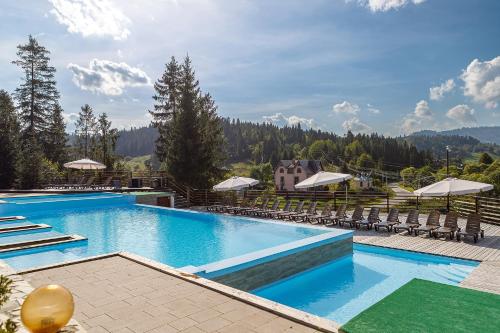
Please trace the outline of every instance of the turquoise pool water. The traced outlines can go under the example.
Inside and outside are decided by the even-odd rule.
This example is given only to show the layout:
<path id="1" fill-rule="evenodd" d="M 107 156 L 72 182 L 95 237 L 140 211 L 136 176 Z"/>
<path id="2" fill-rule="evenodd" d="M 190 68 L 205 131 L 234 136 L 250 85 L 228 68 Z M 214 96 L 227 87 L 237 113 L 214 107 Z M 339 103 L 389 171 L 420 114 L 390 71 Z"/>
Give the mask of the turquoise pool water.
<path id="1" fill-rule="evenodd" d="M 345 257 L 322 266 L 302 273 L 253 291 L 257 295 L 323 317 L 331 319 L 341 324 L 345 323 L 359 313 L 380 300 L 414 278 L 419 278 L 442 283 L 457 285 L 477 266 L 477 262 L 391 249 L 355 244 L 353 255 Z M 425 306 L 421 304 L 415 305 L 418 312 L 418 306 Z"/>
<path id="2" fill-rule="evenodd" d="M 76 234 L 87 237 L 88 241 L 69 247 L 32 250 L 21 253 L 0 254 L 0 258 L 16 269 L 21 269 L 54 263 L 61 261 L 120 251 L 128 251 L 176 267 L 191 265 L 196 266 L 241 255 L 327 232 L 322 230 L 271 223 L 265 223 L 243 218 L 148 207 L 126 203 L 115 204 L 111 207 L 88 208 L 88 200 L 80 202 L 76 201 L 72 208 L 48 211 L 41 209 L 39 203 L 34 205 L 37 209 L 32 212 L 25 210 L 23 214 L 27 217 L 26 223 L 46 224 L 52 226 L 52 231 L 32 233 L 13 236 L 0 237 L 0 244 L 10 243 L 16 240 L 31 240 L 63 234 Z"/>
<path id="3" fill-rule="evenodd" d="M 13 215 L 26 215 L 26 220 L 0 222 L 0 227 L 20 226 L 34 223 L 50 225 L 48 229 L 6 234 L 0 237 L 0 245 L 14 242 L 35 240 L 62 235 L 75 234 L 87 237 L 85 241 L 12 252 L 0 254 L 0 258 L 18 270 L 119 251 L 128 251 L 175 267 L 198 266 L 242 255 L 329 232 L 335 229 L 306 228 L 291 222 L 287 225 L 245 218 L 158 208 L 134 204 L 134 196 L 104 193 L 100 194 L 62 195 L 13 199 L 6 204 L 0 204 L 0 216 Z M 476 262 L 355 244 L 354 253 L 343 258 L 253 291 L 257 295 L 330 319 L 342 324 L 414 278 L 418 278 L 455 285 L 459 283 L 477 266 Z"/>

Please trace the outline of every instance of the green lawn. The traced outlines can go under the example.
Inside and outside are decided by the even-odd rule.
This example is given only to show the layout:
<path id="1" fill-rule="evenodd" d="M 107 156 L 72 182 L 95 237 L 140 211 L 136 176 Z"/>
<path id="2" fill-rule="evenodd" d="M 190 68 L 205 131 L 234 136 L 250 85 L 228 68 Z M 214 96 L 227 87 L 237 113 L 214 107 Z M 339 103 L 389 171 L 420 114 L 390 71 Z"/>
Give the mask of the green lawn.
<path id="1" fill-rule="evenodd" d="M 500 332 L 500 295 L 492 294 L 418 279 L 414 279 L 391 294 L 358 315 L 340 329 L 346 333 L 377 332 L 426 332 L 437 332 L 441 333 L 454 332 Z"/>
<path id="2" fill-rule="evenodd" d="M 474 152 L 476 153 L 471 153 L 469 157 L 464 158 L 464 163 L 478 163 L 478 162 L 480 155 L 484 152 Z M 500 159 L 500 155 L 496 155 L 490 152 L 487 153 L 495 160 L 498 159 Z"/>
<path id="3" fill-rule="evenodd" d="M 145 162 L 151 158 L 151 155 L 142 155 L 144 156 L 140 156 L 134 157 L 126 161 L 125 164 L 126 168 L 133 171 L 146 171 L 147 169 L 145 163 Z"/>

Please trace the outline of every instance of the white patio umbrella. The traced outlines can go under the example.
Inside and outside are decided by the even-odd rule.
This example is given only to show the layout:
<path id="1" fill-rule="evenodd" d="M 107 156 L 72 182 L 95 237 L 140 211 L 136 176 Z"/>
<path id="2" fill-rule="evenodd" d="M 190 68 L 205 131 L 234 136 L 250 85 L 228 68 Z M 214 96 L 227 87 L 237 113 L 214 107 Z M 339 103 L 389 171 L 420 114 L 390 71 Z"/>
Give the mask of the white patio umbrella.
<path id="1" fill-rule="evenodd" d="M 252 186 L 256 185 L 260 182 L 258 180 L 251 178 L 234 176 L 212 187 L 216 191 L 224 191 L 239 190 Z"/>
<path id="2" fill-rule="evenodd" d="M 447 196 L 447 208 L 449 211 L 449 195 L 462 195 L 482 192 L 491 190 L 495 187 L 493 185 L 489 184 L 466 180 L 450 177 L 445 179 L 427 186 L 414 191 L 413 193 L 418 196 L 433 197 Z"/>
<path id="3" fill-rule="evenodd" d="M 91 170 L 104 169 L 107 167 L 103 164 L 89 159 L 80 159 L 82 160 L 78 160 L 66 163 L 64 165 L 65 168 L 69 168 L 83 170 Z"/>
<path id="4" fill-rule="evenodd" d="M 319 186 L 340 183 L 353 178 L 350 174 L 337 173 L 321 171 L 314 175 L 295 185 L 295 189 L 302 189 L 314 187 Z M 347 200 L 347 185 L 346 187 L 346 202 Z"/>

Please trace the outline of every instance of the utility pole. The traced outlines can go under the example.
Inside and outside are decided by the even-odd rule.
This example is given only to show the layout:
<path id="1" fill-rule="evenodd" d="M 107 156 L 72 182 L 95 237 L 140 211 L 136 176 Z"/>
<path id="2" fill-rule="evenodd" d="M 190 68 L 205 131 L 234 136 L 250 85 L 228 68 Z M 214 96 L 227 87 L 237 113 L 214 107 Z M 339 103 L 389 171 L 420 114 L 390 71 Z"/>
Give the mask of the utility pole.
<path id="1" fill-rule="evenodd" d="M 450 148 L 447 144 L 446 149 L 446 176 L 448 179 L 449 175 L 449 154 Z"/>
<path id="2" fill-rule="evenodd" d="M 446 149 L 446 176 L 448 179 L 449 175 L 449 154 L 450 148 L 447 144 Z M 449 213 L 450 209 L 450 196 L 448 193 L 447 198 L 447 210 Z"/>

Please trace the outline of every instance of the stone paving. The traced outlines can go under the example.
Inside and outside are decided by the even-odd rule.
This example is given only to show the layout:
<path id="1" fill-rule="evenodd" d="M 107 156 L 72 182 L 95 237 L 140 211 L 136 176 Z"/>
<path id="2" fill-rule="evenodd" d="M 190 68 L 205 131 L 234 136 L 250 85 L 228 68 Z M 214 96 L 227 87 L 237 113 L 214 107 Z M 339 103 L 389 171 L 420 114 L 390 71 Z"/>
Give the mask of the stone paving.
<path id="1" fill-rule="evenodd" d="M 22 303 L 28 294 L 34 289 L 32 285 L 26 281 L 23 277 L 17 274 L 12 268 L 5 264 L 0 262 L 0 275 L 6 276 L 12 280 L 11 291 L 9 298 L 0 311 L 0 322 L 3 322 L 9 318 L 15 322 L 18 326 L 17 333 L 29 333 L 22 324 L 20 318 L 20 311 Z M 60 330 L 59 333 L 84 333 L 87 331 L 73 318 L 66 327 Z"/>
<path id="2" fill-rule="evenodd" d="M 184 332 L 188 333 L 231 332 L 267 332 L 271 333 L 288 332 L 320 332 L 314 329 L 261 309 L 204 287 L 140 264 L 120 256 L 113 256 L 105 258 L 58 267 L 24 274 L 24 278 L 36 287 L 48 283 L 57 283 L 69 288 L 74 294 L 76 305 L 75 317 L 82 326 L 90 332 Z"/>

